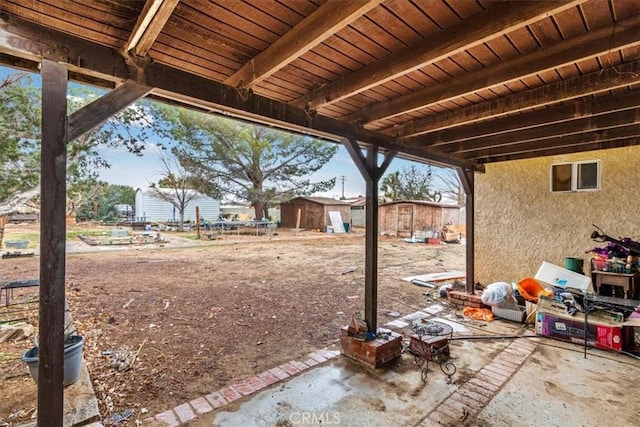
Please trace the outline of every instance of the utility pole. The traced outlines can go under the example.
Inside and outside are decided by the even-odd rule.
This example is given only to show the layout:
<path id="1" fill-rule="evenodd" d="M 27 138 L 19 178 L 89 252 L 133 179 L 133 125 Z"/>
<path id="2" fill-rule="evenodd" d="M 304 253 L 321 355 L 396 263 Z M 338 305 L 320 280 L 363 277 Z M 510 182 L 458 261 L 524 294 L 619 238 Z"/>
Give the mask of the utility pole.
<path id="1" fill-rule="evenodd" d="M 346 176 L 342 175 L 341 174 L 340 178 L 342 185 L 342 193 L 341 200 L 345 200 L 344 189 L 344 185 L 346 178 Z"/>

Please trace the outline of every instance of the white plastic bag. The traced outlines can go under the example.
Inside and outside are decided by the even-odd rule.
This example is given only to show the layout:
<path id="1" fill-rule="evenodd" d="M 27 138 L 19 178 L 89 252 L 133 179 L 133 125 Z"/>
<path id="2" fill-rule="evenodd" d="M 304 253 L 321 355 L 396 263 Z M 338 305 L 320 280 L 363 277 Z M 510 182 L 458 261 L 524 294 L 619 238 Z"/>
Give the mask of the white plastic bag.
<path id="1" fill-rule="evenodd" d="M 482 302 L 487 305 L 505 309 L 517 307 L 517 301 L 513 295 L 512 285 L 505 282 L 494 282 L 496 283 L 489 284 L 482 293 L 481 298 Z"/>

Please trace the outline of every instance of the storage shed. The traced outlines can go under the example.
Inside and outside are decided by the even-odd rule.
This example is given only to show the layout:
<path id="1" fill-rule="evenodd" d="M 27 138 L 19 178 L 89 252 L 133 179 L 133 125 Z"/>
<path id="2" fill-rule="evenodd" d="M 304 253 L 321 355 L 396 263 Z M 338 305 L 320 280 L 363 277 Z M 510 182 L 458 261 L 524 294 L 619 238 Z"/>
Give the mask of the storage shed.
<path id="1" fill-rule="evenodd" d="M 299 227 L 304 229 L 325 231 L 327 227 L 332 226 L 329 212 L 339 212 L 343 223 L 350 224 L 351 218 L 351 208 L 349 203 L 329 198 L 319 197 L 297 197 L 285 203 L 281 203 L 281 223 L 283 227 L 292 228 L 296 228 L 297 223 L 298 211 L 300 211 L 300 222 Z"/>
<path id="2" fill-rule="evenodd" d="M 433 237 L 439 237 L 444 225 L 449 224 L 459 224 L 460 220 L 460 206 L 448 205 L 424 201 L 393 201 L 395 202 L 386 203 L 379 206 L 379 234 L 400 237 L 432 237 L 431 232 L 437 232 Z"/>
<path id="3" fill-rule="evenodd" d="M 136 220 L 157 222 L 176 222 L 179 218 L 179 211 L 173 204 L 157 196 L 154 191 L 137 189 L 135 197 L 135 216 Z M 199 193 L 198 195 L 187 204 L 184 214 L 184 221 L 196 221 L 196 205 L 199 209 L 200 217 L 208 221 L 215 221 L 219 219 L 220 211 L 220 201 Z M 168 189 L 160 189 L 168 192 L 173 191 Z"/>
<path id="4" fill-rule="evenodd" d="M 350 202 L 351 208 L 351 223 L 352 227 L 360 227 L 364 228 L 366 225 L 366 197 L 359 197 L 355 200 Z"/>

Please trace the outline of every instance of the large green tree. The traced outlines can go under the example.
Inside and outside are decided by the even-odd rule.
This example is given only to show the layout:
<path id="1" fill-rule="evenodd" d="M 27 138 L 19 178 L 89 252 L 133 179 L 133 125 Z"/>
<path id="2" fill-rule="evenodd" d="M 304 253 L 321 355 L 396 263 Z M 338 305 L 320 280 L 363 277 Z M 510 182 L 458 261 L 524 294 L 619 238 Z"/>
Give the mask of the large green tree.
<path id="1" fill-rule="evenodd" d="M 15 74 L 9 76 L 0 82 L 0 217 L 3 213 L 2 204 L 5 211 L 10 211 L 32 199 L 39 193 L 33 189 L 39 184 L 39 169 L 40 165 L 39 152 L 40 108 L 40 94 L 35 88 L 30 87 L 31 81 L 28 76 L 21 74 Z"/>
<path id="2" fill-rule="evenodd" d="M 430 165 L 424 169 L 418 168 L 415 164 L 400 170 L 386 175 L 381 182 L 380 186 L 386 197 L 396 200 L 423 200 L 435 202 L 440 202 L 442 197 L 440 192 L 434 189 L 433 177 L 432 170 Z"/>
<path id="3" fill-rule="evenodd" d="M 135 203 L 135 190 L 133 187 L 121 185 L 113 185 L 103 182 L 99 182 L 95 185 L 92 185 L 90 190 L 94 194 L 87 195 L 85 199 L 91 201 L 88 203 L 84 203 L 77 209 L 77 218 L 81 220 L 115 221 L 118 218 L 117 205 L 128 205 L 133 206 Z"/>
<path id="4" fill-rule="evenodd" d="M 335 178 L 326 181 L 312 182 L 308 177 L 329 161 L 337 151 L 338 146 L 311 138 L 183 109 L 160 105 L 155 108 L 156 128 L 162 123 L 160 133 L 180 143 L 174 147 L 173 152 L 190 175 L 211 183 L 223 192 L 253 205 L 257 219 L 268 217 L 268 207 L 297 195 L 309 195 L 319 191 L 325 191 L 335 187 Z"/>
<path id="5" fill-rule="evenodd" d="M 40 191 L 41 92 L 28 75 L 16 74 L 5 78 L 0 85 L 0 215 L 9 213 L 26 204 L 36 202 Z M 146 122 L 147 116 L 143 107 L 134 106 L 125 109 L 102 124 L 102 125 L 67 143 L 67 175 L 68 191 L 67 210 L 70 215 L 84 203 L 89 202 L 88 197 L 97 193 L 89 187 L 97 184 L 96 180 L 99 170 L 111 166 L 99 156 L 99 148 L 107 146 L 115 147 L 124 146 L 131 152 L 140 155 L 144 147 Z M 67 100 L 69 115 L 100 96 L 97 92 L 84 87 L 75 86 L 70 90 Z"/>

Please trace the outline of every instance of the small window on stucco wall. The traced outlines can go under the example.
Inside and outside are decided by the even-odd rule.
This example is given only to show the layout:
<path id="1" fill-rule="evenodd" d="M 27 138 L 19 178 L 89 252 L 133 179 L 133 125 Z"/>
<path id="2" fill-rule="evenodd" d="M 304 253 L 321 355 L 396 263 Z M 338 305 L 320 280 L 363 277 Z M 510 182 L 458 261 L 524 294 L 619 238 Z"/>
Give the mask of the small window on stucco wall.
<path id="1" fill-rule="evenodd" d="M 600 191 L 600 176 L 601 170 L 600 165 L 600 161 L 583 161 L 581 162 L 561 163 L 551 165 L 551 192 L 571 192 L 596 191 Z"/>

